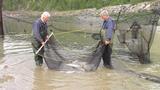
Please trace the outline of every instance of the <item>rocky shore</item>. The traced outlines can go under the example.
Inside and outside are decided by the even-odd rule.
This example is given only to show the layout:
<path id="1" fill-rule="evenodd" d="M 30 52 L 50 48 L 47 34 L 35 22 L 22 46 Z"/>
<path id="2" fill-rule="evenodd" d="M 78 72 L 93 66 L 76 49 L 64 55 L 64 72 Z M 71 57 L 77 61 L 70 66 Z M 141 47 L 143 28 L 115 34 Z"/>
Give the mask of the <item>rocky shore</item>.
<path id="1" fill-rule="evenodd" d="M 111 13 L 112 14 L 117 13 L 121 10 L 132 13 L 133 11 L 134 13 L 137 12 L 144 10 L 149 10 L 153 9 L 158 8 L 160 7 L 160 1 L 158 0 L 151 0 L 153 1 L 139 3 L 137 4 L 133 4 L 135 5 L 131 4 L 118 5 L 114 6 L 109 6 L 98 9 L 94 8 L 86 9 L 79 10 L 63 11 L 48 11 L 52 14 L 50 15 L 57 16 L 70 16 L 85 15 L 89 15 L 96 16 L 98 15 L 100 11 L 104 10 L 108 10 L 110 14 Z M 42 13 L 38 11 L 4 11 L 4 13 L 3 14 L 12 16 L 27 15 L 34 16 L 38 16 Z"/>

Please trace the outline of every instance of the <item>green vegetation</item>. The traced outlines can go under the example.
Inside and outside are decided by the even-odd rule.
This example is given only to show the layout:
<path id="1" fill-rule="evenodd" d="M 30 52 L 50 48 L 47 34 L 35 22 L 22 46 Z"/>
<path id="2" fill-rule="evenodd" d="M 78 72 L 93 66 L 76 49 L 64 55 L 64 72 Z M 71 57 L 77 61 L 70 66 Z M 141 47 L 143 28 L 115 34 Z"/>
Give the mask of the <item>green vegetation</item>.
<path id="1" fill-rule="evenodd" d="M 134 4 L 141 2 L 148 1 L 152 1 L 150 0 L 4 0 L 3 7 L 4 10 L 36 10 L 40 11 L 45 10 L 74 10 L 78 9 L 93 8 L 100 8 L 106 6 L 112 5 L 125 4 L 129 3 Z"/>

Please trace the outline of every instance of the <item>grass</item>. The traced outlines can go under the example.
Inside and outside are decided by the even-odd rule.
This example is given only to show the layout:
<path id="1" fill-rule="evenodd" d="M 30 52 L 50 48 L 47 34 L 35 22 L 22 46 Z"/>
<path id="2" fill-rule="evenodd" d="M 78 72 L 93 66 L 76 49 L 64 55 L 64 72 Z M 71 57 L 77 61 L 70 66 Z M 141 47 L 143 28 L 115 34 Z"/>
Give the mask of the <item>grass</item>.
<path id="1" fill-rule="evenodd" d="M 135 4 L 141 2 L 148 1 L 152 1 L 150 0 L 4 0 L 3 5 L 3 9 L 6 10 L 31 10 L 36 11 L 53 10 L 61 10 L 59 11 L 73 10 L 89 8 L 99 8 L 107 6 L 123 4 L 129 4 L 127 3 Z"/>

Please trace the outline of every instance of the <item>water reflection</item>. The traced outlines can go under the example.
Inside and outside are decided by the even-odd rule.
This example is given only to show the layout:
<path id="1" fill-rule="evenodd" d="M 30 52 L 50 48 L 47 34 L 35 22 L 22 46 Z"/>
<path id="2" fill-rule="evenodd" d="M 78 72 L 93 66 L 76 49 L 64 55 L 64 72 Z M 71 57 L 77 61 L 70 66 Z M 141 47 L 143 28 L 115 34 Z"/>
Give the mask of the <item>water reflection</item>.
<path id="1" fill-rule="evenodd" d="M 35 68 L 34 73 L 34 79 L 33 86 L 33 90 L 111 90 L 109 89 L 110 83 L 108 82 L 112 79 L 110 78 L 112 73 L 109 73 L 112 71 L 108 71 L 108 73 L 104 74 L 100 73 L 103 72 L 107 72 L 103 70 L 100 70 L 101 72 L 98 71 L 98 72 L 80 73 L 76 73 L 64 72 L 49 70 L 44 70 L 44 68 Z"/>
<path id="2" fill-rule="evenodd" d="M 35 67 L 34 74 L 34 79 L 33 86 L 33 90 L 51 90 L 52 89 L 53 90 L 55 88 L 49 88 L 49 84 L 50 84 L 49 80 L 47 80 L 47 76 L 48 78 L 49 76 L 43 68 L 37 67 L 36 69 Z M 54 74 L 53 75 L 54 77 Z"/>

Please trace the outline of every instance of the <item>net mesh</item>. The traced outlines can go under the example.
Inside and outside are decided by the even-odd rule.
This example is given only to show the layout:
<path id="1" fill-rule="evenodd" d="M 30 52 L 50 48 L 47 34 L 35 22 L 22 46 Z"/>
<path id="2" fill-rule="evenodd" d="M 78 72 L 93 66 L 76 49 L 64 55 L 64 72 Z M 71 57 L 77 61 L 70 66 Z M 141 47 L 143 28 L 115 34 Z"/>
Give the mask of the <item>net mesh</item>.
<path id="1" fill-rule="evenodd" d="M 91 38 L 92 31 L 85 31 L 85 29 L 78 29 L 74 27 L 76 27 L 83 28 L 75 25 L 74 23 L 80 23 L 79 21 L 75 22 L 69 20 L 73 18 L 69 18 L 57 17 L 59 18 L 54 17 L 54 21 L 52 18 L 51 21 L 49 23 L 49 29 L 52 29 L 54 33 L 54 34 L 49 40 L 45 46 L 45 51 L 43 55 L 39 54 L 42 56 L 43 56 L 46 63 L 49 69 L 60 70 L 65 70 L 88 71 L 92 71 L 96 70 L 100 63 L 104 48 L 104 46 L 99 44 L 100 45 L 97 45 L 99 41 L 97 41 Z M 29 34 L 32 32 L 26 30 L 31 30 L 33 21 L 35 20 L 35 16 L 33 19 L 29 17 L 28 18 L 18 17 L 5 16 L 4 19 L 6 35 L 7 34 L 11 35 L 27 33 Z M 64 26 L 63 27 L 64 24 L 68 24 Z M 73 37 L 75 39 L 72 41 Z M 65 21 L 62 21 L 64 20 L 65 18 Z M 89 45 L 88 43 L 89 41 Z"/>
<path id="2" fill-rule="evenodd" d="M 97 40 L 101 39 L 99 36 L 99 32 L 97 29 L 103 24 L 96 18 L 98 17 L 92 17 L 93 21 L 86 21 L 86 18 L 91 19 L 91 18 L 86 17 L 88 16 L 86 14 L 84 18 L 79 16 L 79 20 L 70 20 L 75 18 L 66 17 L 62 17 L 51 19 L 49 23 L 49 29 L 53 30 L 54 34 L 45 46 L 45 52 L 43 56 L 48 68 L 58 70 L 72 70 L 89 71 L 93 71 L 97 69 L 100 63 L 102 55 L 104 51 L 104 45 L 100 44 L 99 44 Z M 137 57 L 141 63 L 149 63 L 150 61 L 150 48 L 152 44 L 154 37 L 159 18 L 159 9 L 157 9 L 146 11 L 142 10 L 137 13 L 127 13 L 127 10 L 123 8 L 124 9 L 120 10 L 119 14 L 114 14 L 113 17 L 115 17 L 117 30 L 116 33 L 119 33 L 117 37 L 120 42 L 121 43 L 126 45 L 133 55 Z M 21 33 L 26 33 L 30 34 L 31 32 L 32 24 L 35 19 L 35 17 L 24 17 L 26 16 L 18 17 L 4 16 L 4 25 L 5 31 L 7 34 L 11 34 L 15 35 L 18 29 L 18 34 Z M 76 21 L 77 22 L 72 22 L 72 21 Z M 77 31 L 77 27 L 79 27 L 78 29 Z M 94 36 L 95 34 L 96 38 Z M 64 21 L 65 18 L 65 23 Z"/>
<path id="3" fill-rule="evenodd" d="M 159 18 L 158 9 L 153 9 L 155 10 L 145 11 L 140 11 L 137 13 L 132 14 L 128 13 L 125 12 L 127 11 L 123 11 L 120 17 L 120 19 L 118 25 L 119 33 L 118 38 L 121 43 L 126 45 L 130 51 L 131 51 L 132 55 L 137 56 L 138 60 L 139 58 L 140 63 L 150 63 L 150 50 L 152 43 L 153 42 L 156 30 Z"/>
<path id="4" fill-rule="evenodd" d="M 97 48 L 95 47 L 92 47 L 92 51 L 93 49 L 94 48 L 95 48 L 95 50 L 91 52 L 89 51 L 91 50 L 85 50 L 90 52 L 77 51 L 79 52 L 71 50 L 67 50 L 60 46 L 60 45 L 56 40 L 54 36 L 53 36 L 45 47 L 45 55 L 44 53 L 45 60 L 47 64 L 47 65 L 50 69 L 65 70 L 82 70 L 89 71 L 96 70 L 99 65 L 100 61 L 101 61 L 101 57 L 103 53 L 104 49 L 104 46 L 103 45 L 99 45 Z"/>

